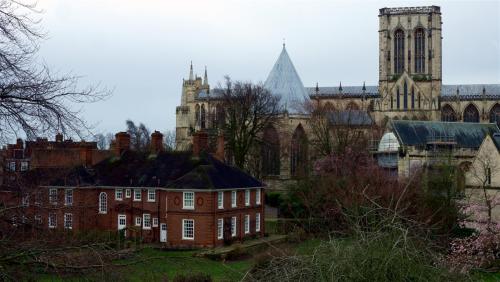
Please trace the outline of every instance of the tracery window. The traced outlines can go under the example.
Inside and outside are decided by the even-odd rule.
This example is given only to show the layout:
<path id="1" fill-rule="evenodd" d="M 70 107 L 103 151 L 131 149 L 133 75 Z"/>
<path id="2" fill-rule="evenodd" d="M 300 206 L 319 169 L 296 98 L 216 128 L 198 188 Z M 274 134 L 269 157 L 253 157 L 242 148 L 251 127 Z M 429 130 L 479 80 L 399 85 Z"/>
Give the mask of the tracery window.
<path id="1" fill-rule="evenodd" d="M 400 95 L 399 86 L 396 91 L 396 106 L 399 111 L 400 108 Z"/>
<path id="2" fill-rule="evenodd" d="M 404 52 L 404 43 L 405 45 L 404 33 L 401 29 L 397 29 L 394 35 L 394 73 L 399 74 L 403 72 L 404 68 L 404 57 L 405 59 Z"/>
<path id="3" fill-rule="evenodd" d="M 446 105 L 442 107 L 441 114 L 441 121 L 450 122 L 454 122 L 457 120 L 455 111 L 453 109 L 450 105 Z"/>
<path id="4" fill-rule="evenodd" d="M 500 128 L 500 103 L 499 105 L 498 103 L 494 105 L 490 111 L 490 122 L 492 123 L 496 123 Z"/>
<path id="5" fill-rule="evenodd" d="M 196 126 L 200 125 L 200 108 L 199 104 L 196 104 L 195 109 L 195 124 Z"/>
<path id="6" fill-rule="evenodd" d="M 307 137 L 303 128 L 301 124 L 299 124 L 294 133 L 292 137 L 291 148 L 291 175 L 297 177 L 306 175 L 307 171 L 307 157 L 308 153 L 307 148 Z"/>
<path id="7" fill-rule="evenodd" d="M 348 111 L 359 110 L 359 106 L 354 102 L 350 102 L 346 107 L 347 112 Z"/>
<path id="8" fill-rule="evenodd" d="M 404 110 L 407 110 L 408 108 L 408 89 L 406 81 L 404 82 L 403 91 L 403 106 Z"/>
<path id="9" fill-rule="evenodd" d="M 278 134 L 275 128 L 270 126 L 264 130 L 262 148 L 261 146 L 261 151 L 262 171 L 263 175 L 280 175 L 280 143 Z"/>
<path id="10" fill-rule="evenodd" d="M 414 109 L 415 107 L 415 100 L 414 89 L 412 86 L 411 93 L 411 108 Z"/>
<path id="11" fill-rule="evenodd" d="M 473 122 L 478 123 L 479 121 L 479 112 L 476 107 L 472 104 L 469 104 L 465 109 L 463 118 L 464 122 Z"/>
<path id="12" fill-rule="evenodd" d="M 415 63 L 415 72 L 418 73 L 424 73 L 425 71 L 425 33 L 423 29 L 422 28 L 418 28 L 415 32 Z"/>

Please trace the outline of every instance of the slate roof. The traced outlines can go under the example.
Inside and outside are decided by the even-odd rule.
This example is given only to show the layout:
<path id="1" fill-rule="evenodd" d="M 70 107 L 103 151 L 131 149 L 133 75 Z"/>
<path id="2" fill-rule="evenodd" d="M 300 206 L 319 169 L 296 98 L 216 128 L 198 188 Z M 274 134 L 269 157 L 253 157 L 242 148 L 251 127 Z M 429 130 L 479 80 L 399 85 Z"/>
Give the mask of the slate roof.
<path id="1" fill-rule="evenodd" d="M 152 157 L 148 154 L 131 151 L 126 151 L 120 158 L 114 157 L 104 160 L 90 169 L 79 167 L 75 168 L 63 178 L 56 179 L 49 185 L 66 186 L 87 186 L 91 187 L 100 186 L 133 187 L 154 187 L 188 189 L 214 189 L 261 187 L 265 185 L 251 176 L 208 155 L 204 155 L 197 159 L 193 159 L 191 153 L 179 152 L 167 152 L 159 153 L 156 157 Z"/>
<path id="2" fill-rule="evenodd" d="M 428 141 L 432 139 L 437 140 L 441 138 L 444 139 L 451 139 L 456 142 L 456 146 L 460 148 L 465 148 L 478 149 L 487 134 L 493 135 L 493 133 L 498 133 L 500 131 L 496 124 L 490 123 L 475 123 L 453 122 L 423 121 L 397 120 L 391 120 L 391 127 L 401 144 L 409 146 L 426 146 Z"/>
<path id="3" fill-rule="evenodd" d="M 369 114 L 365 111 L 357 110 L 348 110 L 344 111 L 334 112 L 328 115 L 328 119 L 332 125 L 343 125 L 364 126 L 368 126 L 373 124 L 373 121 Z"/>
<path id="4" fill-rule="evenodd" d="M 493 143 L 494 143 L 498 151 L 500 151 L 500 133 L 494 133 L 492 136 Z"/>
<path id="5" fill-rule="evenodd" d="M 264 87 L 274 95 L 280 96 L 280 103 L 283 109 L 293 114 L 300 112 L 300 107 L 303 103 L 304 99 L 308 99 L 308 94 L 302 83 L 302 82 L 286 50 L 285 45 L 283 45 L 282 52 L 275 63 L 264 84 Z"/>

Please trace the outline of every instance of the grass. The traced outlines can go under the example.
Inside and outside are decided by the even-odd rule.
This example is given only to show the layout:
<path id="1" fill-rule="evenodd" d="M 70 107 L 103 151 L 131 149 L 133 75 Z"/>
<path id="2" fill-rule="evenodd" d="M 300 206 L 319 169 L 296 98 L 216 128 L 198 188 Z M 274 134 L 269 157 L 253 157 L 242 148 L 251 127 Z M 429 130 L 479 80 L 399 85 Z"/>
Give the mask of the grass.
<path id="1" fill-rule="evenodd" d="M 67 277 L 69 276 L 60 277 L 52 275 L 44 275 L 40 277 L 40 281 L 128 281 L 132 282 L 139 281 L 166 281 L 166 277 L 170 282 L 176 275 L 201 273 L 208 274 L 212 277 L 213 281 L 239 281 L 244 276 L 246 272 L 252 268 L 254 261 L 252 257 L 236 261 L 224 262 L 211 260 L 207 258 L 193 256 L 199 251 L 167 251 L 150 248 L 141 249 L 133 258 L 118 260 L 114 264 L 131 264 L 126 266 L 121 266 L 115 267 L 115 270 L 107 274 L 101 274 L 98 269 L 93 273 L 80 276 Z M 311 254 L 321 241 L 318 239 L 311 239 L 297 244 L 291 244 L 287 246 L 301 255 Z"/>

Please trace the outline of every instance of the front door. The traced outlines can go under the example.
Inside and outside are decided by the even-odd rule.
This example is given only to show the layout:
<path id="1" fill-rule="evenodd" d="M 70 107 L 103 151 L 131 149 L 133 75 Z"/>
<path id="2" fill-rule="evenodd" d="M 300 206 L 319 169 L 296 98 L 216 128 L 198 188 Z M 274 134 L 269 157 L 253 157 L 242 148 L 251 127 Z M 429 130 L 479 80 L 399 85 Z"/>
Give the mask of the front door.
<path id="1" fill-rule="evenodd" d="M 121 214 L 119 215 L 118 216 L 118 231 L 122 230 L 126 228 L 126 215 Z M 124 232 L 124 236 L 126 236 L 126 229 Z"/>
<path id="2" fill-rule="evenodd" d="M 160 226 L 160 242 L 167 242 L 167 224 L 165 223 L 161 223 Z"/>

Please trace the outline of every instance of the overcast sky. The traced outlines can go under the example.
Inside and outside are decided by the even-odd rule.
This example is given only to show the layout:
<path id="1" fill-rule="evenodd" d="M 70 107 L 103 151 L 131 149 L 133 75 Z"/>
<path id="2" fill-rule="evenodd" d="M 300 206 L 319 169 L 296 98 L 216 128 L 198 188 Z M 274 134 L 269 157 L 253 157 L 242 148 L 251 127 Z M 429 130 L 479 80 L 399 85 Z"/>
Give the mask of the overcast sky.
<path id="1" fill-rule="evenodd" d="M 96 131 L 104 133 L 125 130 L 125 119 L 143 122 L 150 128 L 162 131 L 175 128 L 175 107 L 180 104 L 182 79 L 187 78 L 191 59 L 197 74 L 202 75 L 205 64 L 208 69 L 209 82 L 214 87 L 226 74 L 237 80 L 264 81 L 281 51 L 283 38 L 290 56 L 305 86 L 313 86 L 317 82 L 322 86 L 353 85 L 361 85 L 365 80 L 368 85 L 376 85 L 378 78 L 378 9 L 384 7 L 435 5 L 441 6 L 443 26 L 443 84 L 500 83 L 500 1 L 373 1 L 271 0 L 197 0 L 39 0 L 39 6 L 44 10 L 42 26 L 50 36 L 43 42 L 40 57 L 56 71 L 84 76 L 80 84 L 97 83 L 114 90 L 113 96 L 104 102 L 84 106 L 84 116 L 89 122 L 97 124 Z"/>

